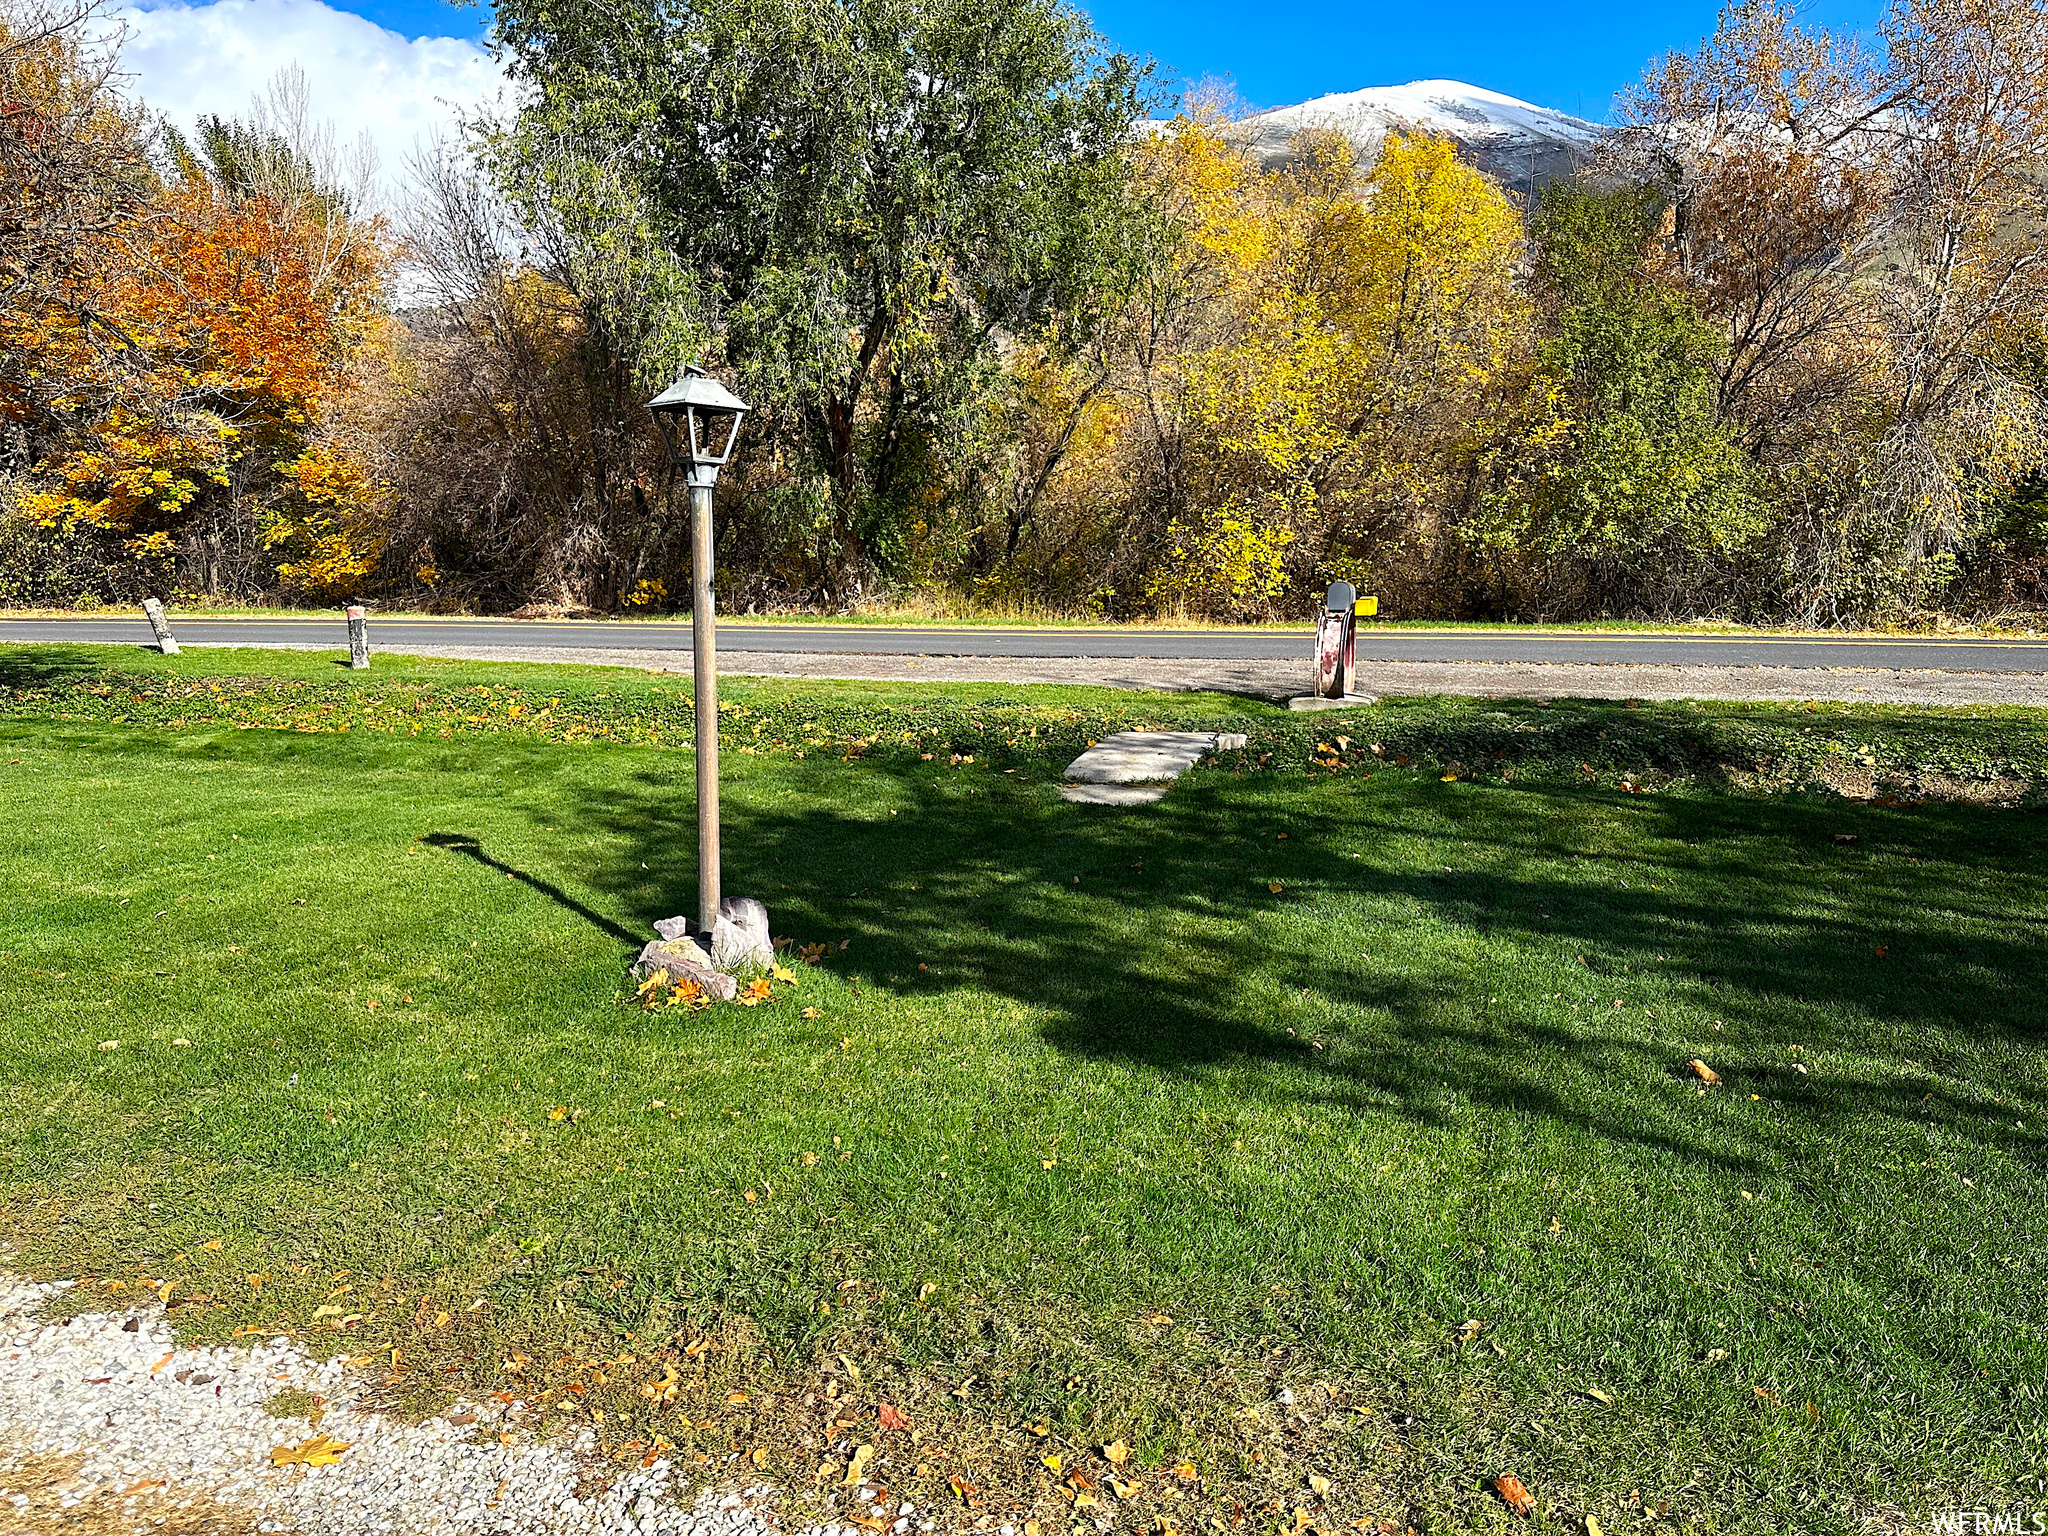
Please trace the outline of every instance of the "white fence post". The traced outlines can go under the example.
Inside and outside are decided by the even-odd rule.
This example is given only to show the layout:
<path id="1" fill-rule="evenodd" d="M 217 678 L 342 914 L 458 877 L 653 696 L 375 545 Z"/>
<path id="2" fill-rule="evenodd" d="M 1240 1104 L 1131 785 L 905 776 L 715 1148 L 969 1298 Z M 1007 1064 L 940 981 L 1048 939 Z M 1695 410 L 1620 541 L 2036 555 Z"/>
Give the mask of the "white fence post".
<path id="1" fill-rule="evenodd" d="M 143 598 L 142 605 L 145 614 L 152 628 L 159 651 L 165 655 L 179 655 L 179 645 L 171 631 L 161 602 L 152 596 Z"/>
<path id="2" fill-rule="evenodd" d="M 345 609 L 348 631 L 351 669 L 366 669 L 370 666 L 365 608 L 352 604 Z"/>

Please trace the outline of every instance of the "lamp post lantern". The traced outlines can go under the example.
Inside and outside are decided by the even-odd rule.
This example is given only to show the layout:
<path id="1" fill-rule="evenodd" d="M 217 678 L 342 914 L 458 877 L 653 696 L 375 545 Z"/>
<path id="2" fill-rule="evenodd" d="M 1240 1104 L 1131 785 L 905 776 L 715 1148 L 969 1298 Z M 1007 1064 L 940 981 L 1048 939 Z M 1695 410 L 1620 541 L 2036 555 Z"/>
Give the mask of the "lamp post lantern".
<path id="1" fill-rule="evenodd" d="M 743 417 L 751 408 L 695 364 L 686 366 L 675 382 L 647 403 L 672 459 L 681 460 L 690 488 L 692 519 L 692 627 L 694 662 L 694 713 L 699 856 L 698 885 L 699 926 L 708 943 L 721 909 L 718 789 L 718 715 L 713 584 L 713 490 L 720 470 L 731 458 Z"/>

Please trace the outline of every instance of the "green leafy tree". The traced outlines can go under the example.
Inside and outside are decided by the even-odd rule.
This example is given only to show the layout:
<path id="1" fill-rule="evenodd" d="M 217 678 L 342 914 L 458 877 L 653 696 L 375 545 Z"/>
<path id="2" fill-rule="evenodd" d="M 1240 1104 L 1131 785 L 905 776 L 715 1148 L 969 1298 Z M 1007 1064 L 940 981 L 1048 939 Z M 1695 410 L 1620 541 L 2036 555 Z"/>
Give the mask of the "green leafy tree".
<path id="1" fill-rule="evenodd" d="M 564 275 L 653 383 L 695 339 L 713 338 L 759 411 L 753 455 L 778 464 L 781 504 L 810 523 L 822 585 L 842 599 L 856 594 L 955 446 L 968 452 L 986 432 L 1008 342 L 1091 313 L 1090 293 L 1117 266 L 1127 212 L 1125 140 L 1141 106 L 1144 72 L 1127 57 L 1107 53 L 1082 16 L 1055 0 L 743 0 L 704 8 L 504 0 L 493 39 L 526 96 L 518 117 L 494 136 L 493 158 L 529 221 L 555 241 Z"/>
<path id="2" fill-rule="evenodd" d="M 1537 289 L 1554 313 L 1552 333 L 1540 348 L 1528 413 L 1494 466 L 1499 475 L 1476 526 L 1483 541 L 1549 561 L 1578 561 L 1592 584 L 1654 600 L 1644 583 L 1697 583 L 1703 566 L 1734 557 L 1762 526 L 1743 455 L 1718 414 L 1714 365 L 1726 343 L 1685 294 L 1659 278 L 1651 261 L 1666 201 L 1655 187 L 1594 188 L 1558 183 L 1544 192 L 1533 226 Z"/>

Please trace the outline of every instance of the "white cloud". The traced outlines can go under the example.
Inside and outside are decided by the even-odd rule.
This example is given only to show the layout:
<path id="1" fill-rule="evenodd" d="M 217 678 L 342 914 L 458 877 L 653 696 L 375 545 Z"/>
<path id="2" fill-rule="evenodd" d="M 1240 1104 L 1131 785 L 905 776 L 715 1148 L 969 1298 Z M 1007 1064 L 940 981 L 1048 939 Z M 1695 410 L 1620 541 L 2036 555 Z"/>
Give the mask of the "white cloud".
<path id="1" fill-rule="evenodd" d="M 403 180 L 413 147 L 439 131 L 450 135 L 456 115 L 496 95 L 505 82 L 487 54 L 469 41 L 447 37 L 408 38 L 315 0 L 219 0 L 194 6 L 174 1 L 122 12 L 130 30 L 121 57 L 135 92 L 187 134 L 200 114 L 248 117 L 252 97 L 264 92 L 281 69 L 296 63 L 305 71 L 312 119 L 331 121 L 343 147 L 366 133 L 377 153 L 385 183 Z"/>

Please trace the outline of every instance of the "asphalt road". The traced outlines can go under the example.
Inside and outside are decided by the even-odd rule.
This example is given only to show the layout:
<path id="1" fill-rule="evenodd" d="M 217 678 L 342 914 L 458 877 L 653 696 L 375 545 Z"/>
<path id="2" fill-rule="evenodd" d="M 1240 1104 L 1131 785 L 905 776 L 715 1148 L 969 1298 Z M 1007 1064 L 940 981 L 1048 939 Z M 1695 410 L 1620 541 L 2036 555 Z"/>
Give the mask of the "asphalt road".
<path id="1" fill-rule="evenodd" d="M 1358 634 L 1359 661 L 1472 662 L 1823 668 L 2048 673 L 2048 641 L 2024 641 L 1630 634 L 1515 630 L 1502 633 L 1382 629 L 1367 625 Z M 1146 658 L 1204 660 L 1306 660 L 1312 643 L 1308 631 L 1034 628 L 912 628 L 727 622 L 719 630 L 720 650 L 811 654 L 1041 658 Z M 373 620 L 369 629 L 373 649 L 436 646 L 627 650 L 688 655 L 688 622 L 461 620 Z M 344 649 L 347 637 L 339 615 L 329 620 L 175 620 L 174 631 L 185 645 L 249 645 Z M 0 620 L 0 643 L 59 641 L 150 644 L 149 626 L 140 619 Z"/>

